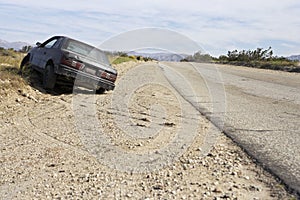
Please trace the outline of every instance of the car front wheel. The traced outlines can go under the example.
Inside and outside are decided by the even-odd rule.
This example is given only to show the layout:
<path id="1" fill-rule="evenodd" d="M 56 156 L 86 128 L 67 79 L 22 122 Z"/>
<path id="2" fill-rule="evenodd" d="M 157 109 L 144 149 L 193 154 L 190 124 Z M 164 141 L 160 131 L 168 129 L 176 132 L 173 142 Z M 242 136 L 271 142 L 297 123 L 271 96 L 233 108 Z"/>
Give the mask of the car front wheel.
<path id="1" fill-rule="evenodd" d="M 43 85 L 44 89 L 53 89 L 55 85 L 56 81 L 56 74 L 54 73 L 54 69 L 53 65 L 49 64 L 47 64 L 44 70 L 43 79 Z"/>

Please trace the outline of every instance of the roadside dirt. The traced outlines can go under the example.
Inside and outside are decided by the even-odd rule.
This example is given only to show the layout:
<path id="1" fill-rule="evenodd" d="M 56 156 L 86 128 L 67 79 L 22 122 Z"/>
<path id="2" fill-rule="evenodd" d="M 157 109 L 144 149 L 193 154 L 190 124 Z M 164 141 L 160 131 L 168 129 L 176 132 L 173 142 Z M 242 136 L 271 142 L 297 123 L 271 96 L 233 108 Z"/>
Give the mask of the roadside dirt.
<path id="1" fill-rule="evenodd" d="M 90 151 L 83 141 L 82 135 L 78 133 L 78 120 L 75 115 L 74 104 L 74 96 L 78 95 L 83 99 L 94 98 L 97 117 L 100 121 L 105 134 L 113 141 L 114 145 L 129 153 L 155 151 L 163 147 L 174 137 L 174 133 L 179 127 L 182 112 L 173 91 L 167 89 L 159 85 L 148 85 L 135 91 L 128 105 L 129 112 L 125 113 L 119 108 L 112 109 L 111 105 L 114 92 L 108 92 L 102 95 L 94 95 L 84 91 L 74 94 L 69 90 L 60 91 L 49 94 L 42 90 L 37 84 L 35 88 L 28 86 L 16 90 L 1 92 L 0 101 L 0 199 L 137 199 L 294 199 L 276 179 L 260 167 L 229 139 L 221 134 L 208 156 L 202 157 L 201 150 L 205 131 L 212 125 L 199 115 L 199 124 L 194 142 L 190 145 L 179 159 L 158 170 L 135 173 L 117 170 L 100 162 Z M 155 125 L 160 131 L 156 134 L 146 138 L 138 138 L 130 137 L 115 124 L 117 118 L 123 120 L 130 118 L 130 122 L 134 124 L 133 129 L 143 130 Z M 145 64 L 130 62 L 116 65 L 119 75 L 117 84 L 126 73 L 138 65 Z M 7 81 L 1 80 L 0 89 L 4 91 Z M 159 70 L 150 69 L 160 80 Z M 155 104 L 163 105 L 163 109 L 152 107 Z M 152 108 L 153 114 L 149 114 Z M 161 115 L 162 109 L 165 115 Z"/>

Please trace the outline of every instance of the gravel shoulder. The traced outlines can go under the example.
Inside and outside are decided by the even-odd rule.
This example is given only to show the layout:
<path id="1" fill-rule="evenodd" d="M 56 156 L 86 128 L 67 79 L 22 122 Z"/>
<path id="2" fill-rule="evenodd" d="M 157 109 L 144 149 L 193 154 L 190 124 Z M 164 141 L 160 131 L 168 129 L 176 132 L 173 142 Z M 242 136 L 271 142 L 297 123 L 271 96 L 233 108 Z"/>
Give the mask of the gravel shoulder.
<path id="1" fill-rule="evenodd" d="M 198 121 L 196 136 L 193 141 L 185 150 L 181 156 L 159 170 L 132 173 L 116 169 L 104 163 L 91 153 L 78 129 L 78 123 L 74 106 L 74 96 L 79 95 L 81 99 L 93 99 L 97 118 L 100 122 L 105 135 L 112 140 L 115 146 L 128 153 L 143 153 L 163 148 L 174 136 L 174 132 L 179 129 L 182 118 L 181 101 L 176 91 L 157 84 L 147 85 L 137 89 L 131 96 L 131 100 L 128 104 L 128 112 L 124 112 L 121 107 L 111 108 L 114 97 L 117 93 L 109 92 L 102 95 L 95 95 L 85 92 L 74 94 L 70 91 L 57 94 L 48 94 L 29 86 L 17 90 L 0 94 L 0 199 L 137 199 L 296 199 L 288 193 L 283 185 L 271 175 L 260 167 L 228 138 L 220 133 L 213 147 L 207 155 L 203 156 L 202 148 L 206 132 L 212 126 L 202 115 L 192 116 Z M 120 84 L 125 76 L 137 67 L 143 66 L 156 75 L 157 80 L 165 82 L 157 63 L 140 63 L 128 62 L 116 66 L 120 76 L 117 83 L 117 87 L 125 87 Z M 157 134 L 138 138 L 128 135 L 121 127 L 116 125 L 116 121 L 121 120 L 124 124 L 130 118 L 131 130 L 140 130 L 135 133 L 153 128 L 158 128 Z M 6 83 L 1 81 L 0 89 L 4 88 Z M 119 91 L 127 92 L 125 88 Z M 156 107 L 152 105 L 159 105 L 164 107 Z"/>

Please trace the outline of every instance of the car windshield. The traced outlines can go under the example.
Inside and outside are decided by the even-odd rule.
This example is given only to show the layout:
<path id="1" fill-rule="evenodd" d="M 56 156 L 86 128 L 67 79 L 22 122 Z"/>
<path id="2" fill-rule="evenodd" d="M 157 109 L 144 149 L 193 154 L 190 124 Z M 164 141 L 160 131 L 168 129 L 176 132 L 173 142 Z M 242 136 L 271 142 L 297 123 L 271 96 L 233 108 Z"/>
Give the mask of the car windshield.
<path id="1" fill-rule="evenodd" d="M 108 65 L 109 63 L 107 56 L 104 52 L 96 48 L 86 44 L 76 41 L 72 40 L 68 40 L 68 41 L 65 46 L 65 49 L 82 55 L 89 58 L 95 61 L 103 63 Z"/>

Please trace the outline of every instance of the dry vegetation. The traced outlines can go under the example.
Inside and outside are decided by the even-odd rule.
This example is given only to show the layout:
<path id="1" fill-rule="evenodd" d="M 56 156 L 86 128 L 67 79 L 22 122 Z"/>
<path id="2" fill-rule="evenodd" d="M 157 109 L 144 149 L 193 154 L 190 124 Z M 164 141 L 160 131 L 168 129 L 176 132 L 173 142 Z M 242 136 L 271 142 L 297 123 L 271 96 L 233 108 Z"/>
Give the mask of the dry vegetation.
<path id="1" fill-rule="evenodd" d="M 23 53 L 16 52 L 12 50 L 1 49 L 0 52 L 0 95 L 8 96 L 11 91 L 11 90 L 15 91 L 28 85 L 28 80 L 25 76 L 23 77 L 18 73 L 19 71 L 19 65 L 24 55 Z"/>
<path id="2" fill-rule="evenodd" d="M 208 54 L 202 54 L 200 51 L 191 56 L 185 57 L 187 58 L 180 60 L 183 62 L 199 62 L 210 63 L 225 64 L 248 67 L 265 69 L 278 70 L 289 72 L 300 72 L 299 61 L 292 61 L 287 58 L 283 57 L 274 56 L 273 50 L 269 47 L 268 49 L 258 48 L 254 50 L 242 50 L 240 51 L 236 50 L 232 51 L 228 51 L 228 55 L 222 55 L 217 58 L 213 57 Z"/>
<path id="3" fill-rule="evenodd" d="M 106 52 L 108 56 L 109 60 L 111 64 L 115 65 L 126 62 L 131 62 L 131 61 L 136 62 L 143 61 L 141 62 L 153 61 L 154 59 L 147 57 L 140 56 L 128 55 L 127 53 L 123 52 Z"/>

